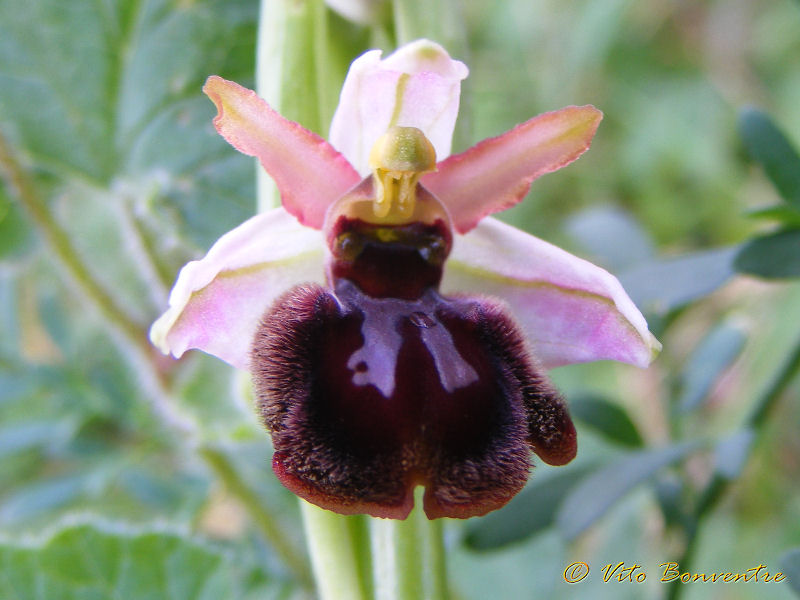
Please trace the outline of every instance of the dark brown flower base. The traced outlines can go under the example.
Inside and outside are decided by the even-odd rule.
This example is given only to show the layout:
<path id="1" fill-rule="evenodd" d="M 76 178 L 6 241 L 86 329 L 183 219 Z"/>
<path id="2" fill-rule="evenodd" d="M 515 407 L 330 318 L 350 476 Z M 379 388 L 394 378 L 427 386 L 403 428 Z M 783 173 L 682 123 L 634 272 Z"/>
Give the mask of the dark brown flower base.
<path id="1" fill-rule="evenodd" d="M 562 399 L 529 355 L 516 325 L 497 302 L 481 298 L 443 298 L 431 287 L 415 300 L 369 297 L 348 279 L 339 279 L 334 292 L 314 285 L 296 287 L 277 301 L 265 317 L 253 343 L 252 368 L 261 413 L 274 441 L 273 471 L 287 488 L 314 504 L 343 514 L 364 513 L 379 517 L 404 519 L 413 507 L 413 488 L 424 485 L 424 510 L 429 518 L 478 516 L 505 505 L 527 482 L 531 448 L 548 464 L 563 464 L 575 457 L 576 434 Z"/>

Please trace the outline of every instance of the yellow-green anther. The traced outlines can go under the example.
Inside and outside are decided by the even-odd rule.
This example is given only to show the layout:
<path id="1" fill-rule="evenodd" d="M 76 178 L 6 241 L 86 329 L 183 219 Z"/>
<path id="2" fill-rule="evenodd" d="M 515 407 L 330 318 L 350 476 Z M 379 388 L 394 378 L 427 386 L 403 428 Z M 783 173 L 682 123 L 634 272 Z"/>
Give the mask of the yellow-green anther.
<path id="1" fill-rule="evenodd" d="M 420 129 L 413 127 L 402 127 L 396 126 L 391 128 L 377 140 L 371 151 L 369 163 L 371 168 L 389 171 L 424 173 L 435 169 L 436 160 L 435 151 L 431 143 Z"/>
<path id="2" fill-rule="evenodd" d="M 376 141 L 371 151 L 369 164 L 373 171 L 375 186 L 375 196 L 373 208 L 376 217 L 401 222 L 408 219 L 413 213 L 416 199 L 416 186 L 420 175 L 435 169 L 436 162 L 435 149 L 420 129 L 412 127 L 392 127 Z"/>

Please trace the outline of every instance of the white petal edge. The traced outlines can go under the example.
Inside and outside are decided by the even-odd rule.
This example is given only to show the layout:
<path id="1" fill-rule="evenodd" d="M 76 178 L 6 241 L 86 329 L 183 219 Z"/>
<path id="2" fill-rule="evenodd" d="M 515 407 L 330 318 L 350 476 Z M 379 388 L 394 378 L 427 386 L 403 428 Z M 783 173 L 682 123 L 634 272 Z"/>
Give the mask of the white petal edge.
<path id="1" fill-rule="evenodd" d="M 324 240 L 321 232 L 304 226 L 281 207 L 254 217 L 222 236 L 202 259 L 188 263 L 181 270 L 169 298 L 169 309 L 151 326 L 150 339 L 163 353 L 179 358 L 187 349 L 199 349 L 215 356 L 240 369 L 248 369 L 250 347 L 258 325 L 264 313 L 278 296 L 294 285 L 307 282 L 324 283 Z"/>
<path id="2" fill-rule="evenodd" d="M 479 293 L 500 298 L 509 305 L 511 312 L 523 329 L 534 354 L 546 368 L 575 363 L 606 359 L 621 361 L 642 367 L 647 366 L 660 350 L 660 344 L 649 331 L 645 319 L 616 278 L 605 270 L 542 240 L 490 217 L 481 221 L 475 229 L 463 236 L 456 236 L 453 251 L 446 265 L 442 287 L 444 293 Z"/>

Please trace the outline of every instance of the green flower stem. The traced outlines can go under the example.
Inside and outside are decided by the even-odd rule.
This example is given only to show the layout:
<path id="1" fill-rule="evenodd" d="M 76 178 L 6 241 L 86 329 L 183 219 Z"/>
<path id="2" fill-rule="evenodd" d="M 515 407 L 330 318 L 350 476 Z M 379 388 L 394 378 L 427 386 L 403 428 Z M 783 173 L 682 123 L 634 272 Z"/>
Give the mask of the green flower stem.
<path id="1" fill-rule="evenodd" d="M 770 384 L 755 404 L 750 414 L 745 420 L 742 429 L 754 431 L 758 435 L 769 413 L 800 371 L 800 340 L 798 340 L 792 352 L 773 378 Z M 686 528 L 687 541 L 682 556 L 677 560 L 682 572 L 690 571 L 696 553 L 702 521 L 715 508 L 730 486 L 731 480 L 716 473 L 701 493 L 698 502 Z M 678 600 L 688 587 L 675 580 L 668 593 L 668 600 Z"/>
<path id="2" fill-rule="evenodd" d="M 448 595 L 442 520 L 429 521 L 421 510 L 421 492 L 416 499 L 416 508 L 405 521 L 339 515 L 319 508 L 301 500 L 305 529 L 319 596 L 323 600 L 448 600 Z"/>
<path id="3" fill-rule="evenodd" d="M 229 492 L 242 503 L 245 508 L 264 538 L 268 542 L 301 585 L 310 590 L 313 585 L 312 576 L 308 568 L 307 562 L 301 551 L 296 548 L 277 521 L 264 505 L 263 501 L 242 478 L 224 452 L 206 444 L 199 449 L 199 453 L 214 473 L 224 484 Z"/>
<path id="4" fill-rule="evenodd" d="M 416 507 L 405 521 L 374 519 L 370 521 L 371 542 L 373 553 L 373 568 L 375 592 L 374 600 L 411 600 L 424 598 L 428 600 L 447 600 L 448 596 L 442 520 L 428 520 L 422 509 L 422 488 L 418 488 L 416 496 Z"/>
<path id="5" fill-rule="evenodd" d="M 325 54 L 327 34 L 327 14 L 323 0 L 262 0 L 258 36 L 256 83 L 258 93 L 286 118 L 301 123 L 305 128 L 325 136 L 332 114 L 328 92 L 329 85 L 326 75 Z"/>
<path id="6" fill-rule="evenodd" d="M 328 74 L 325 66 L 327 31 L 327 12 L 323 0 L 261 0 L 257 45 L 256 90 L 269 104 L 287 118 L 302 124 L 305 128 L 324 136 L 333 113 L 328 91 Z M 257 168 L 258 212 L 262 212 L 280 205 L 276 186 L 259 164 Z"/>
<path id="7" fill-rule="evenodd" d="M 435 2 L 428 0 L 393 0 L 392 4 L 396 42 L 398 46 L 405 44 L 420 38 L 427 38 L 441 44 L 453 55 L 463 59 L 463 53 L 466 49 L 467 45 L 462 6 L 460 0 L 446 0 Z"/>
<path id="8" fill-rule="evenodd" d="M 367 541 L 362 528 L 363 518 L 356 516 L 344 516 L 319 508 L 304 501 L 300 500 L 306 538 L 320 600 L 368 600 L 372 597 L 369 579 L 369 554 Z"/>

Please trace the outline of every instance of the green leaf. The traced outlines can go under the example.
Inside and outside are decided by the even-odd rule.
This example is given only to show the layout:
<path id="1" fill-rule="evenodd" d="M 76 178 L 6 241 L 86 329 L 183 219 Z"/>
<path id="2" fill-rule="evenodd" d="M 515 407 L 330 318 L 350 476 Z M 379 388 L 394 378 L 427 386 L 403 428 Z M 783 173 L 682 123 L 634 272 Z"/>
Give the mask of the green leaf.
<path id="1" fill-rule="evenodd" d="M 70 329 L 75 326 L 68 317 L 68 308 L 64 303 L 63 291 L 49 290 L 41 289 L 37 299 L 37 314 L 41 325 L 50 339 L 62 353 L 67 354 L 71 351 L 70 345 L 73 341 Z"/>
<path id="2" fill-rule="evenodd" d="M 204 495 L 207 491 L 200 481 L 190 479 L 185 476 L 181 477 L 171 474 L 166 475 L 134 466 L 119 472 L 119 485 L 126 491 L 149 508 L 165 508 L 178 507 L 182 499 L 189 496 L 186 490 L 201 488 Z"/>
<path id="3" fill-rule="evenodd" d="M 665 522 L 669 526 L 676 525 L 685 526 L 687 517 L 686 496 L 685 484 L 676 473 L 664 473 L 654 481 L 654 491 Z"/>
<path id="4" fill-rule="evenodd" d="M 34 483 L 16 486 L 13 492 L 8 497 L 4 497 L 0 506 L 0 522 L 5 526 L 11 526 L 65 507 L 84 497 L 91 485 L 91 474 L 84 472 L 76 472 L 71 474 L 62 476 L 38 479 Z"/>
<path id="5" fill-rule="evenodd" d="M 789 229 L 750 240 L 741 249 L 735 258 L 734 265 L 737 271 L 748 274 L 770 279 L 774 279 L 800 277 L 800 229 Z"/>
<path id="6" fill-rule="evenodd" d="M 469 521 L 464 543 L 473 550 L 486 551 L 495 549 L 524 540 L 539 533 L 553 525 L 558 508 L 571 489 L 593 469 L 590 467 L 581 467 L 556 473 L 542 479 L 533 479 L 530 484 L 504 507 L 481 518 Z"/>
<path id="7" fill-rule="evenodd" d="M 609 440 L 615 443 L 635 448 L 643 446 L 643 441 L 636 427 L 625 410 L 618 405 L 598 397 L 579 397 L 569 401 L 571 415 L 590 426 Z"/>
<path id="8" fill-rule="evenodd" d="M 35 246 L 35 238 L 27 221 L 19 205 L 6 199 L 0 187 L 0 261 L 17 259 L 27 254 Z"/>
<path id="9" fill-rule="evenodd" d="M 53 421 L 49 420 L 32 420 L 5 426 L 0 428 L 0 458 L 15 453 L 38 447 L 56 446 L 65 442 L 73 433 L 75 428 L 74 424 L 68 420 Z"/>
<path id="10" fill-rule="evenodd" d="M 739 122 L 739 129 L 745 146 L 751 157 L 762 166 L 783 199 L 800 210 L 800 157 L 790 142 L 768 115 L 756 109 L 750 108 L 742 111 Z"/>
<path id="11" fill-rule="evenodd" d="M 745 213 L 749 218 L 776 220 L 787 228 L 800 228 L 800 210 L 788 205 L 783 204 L 750 210 Z"/>
<path id="12" fill-rule="evenodd" d="M 787 578 L 786 582 L 799 598 L 800 596 L 800 546 L 785 553 L 780 559 L 780 567 Z"/>
<path id="13" fill-rule="evenodd" d="M 211 600 L 243 598 L 248 590 L 247 572 L 223 553 L 197 541 L 177 534 L 158 531 L 136 531 L 113 525 L 81 524 L 65 527 L 43 543 L 28 547 L 12 543 L 0 544 L 0 597 L 36 600 L 105 600 L 111 598 L 154 600 L 169 598 L 185 600 Z"/>
<path id="14" fill-rule="evenodd" d="M 18 277 L 8 269 L 0 269 L 0 360 L 6 357 L 15 357 L 19 355 L 20 340 L 19 295 Z M 8 395 L 4 380 L 4 368 L 0 365 L 0 404 Z"/>
<path id="15" fill-rule="evenodd" d="M 701 251 L 674 258 L 661 258 L 639 264 L 620 273 L 619 279 L 634 302 L 644 311 L 664 315 L 709 294 L 725 283 L 733 274 L 732 262 L 737 248 L 720 248 Z"/>
<path id="16" fill-rule="evenodd" d="M 242 425 L 244 417 L 249 415 L 233 402 L 220 402 L 220 398 L 225 398 L 231 395 L 231 380 L 241 375 L 218 359 L 207 355 L 194 356 L 182 372 L 180 386 L 177 391 L 183 405 L 189 407 L 192 414 L 196 415 L 199 423 L 206 425 L 210 431 L 220 432 L 224 431 L 231 432 Z"/>
<path id="17" fill-rule="evenodd" d="M 681 375 L 682 393 L 678 401 L 678 406 L 682 412 L 690 412 L 699 406 L 721 374 L 739 355 L 746 339 L 745 335 L 740 326 L 730 322 L 724 322 L 712 330 L 698 345 L 689 357 Z"/>
<path id="18" fill-rule="evenodd" d="M 613 271 L 624 269 L 653 258 L 654 250 L 652 242 L 648 235 L 630 214 L 618 208 L 606 206 L 586 209 L 569 218 L 566 224 L 566 230 L 573 239 L 601 262 L 605 266 Z"/>
<path id="19" fill-rule="evenodd" d="M 215 109 L 200 91 L 205 77 L 216 72 L 241 81 L 253 75 L 256 5 L 248 0 L 173 2 L 166 0 L 120 0 L 114 2 L 31 0 L 22 12 L 12 0 L 0 0 L 0 122 L 17 155 L 26 157 L 34 172 L 51 174 L 46 186 L 69 187 L 73 193 L 59 200 L 66 206 L 60 217 L 66 229 L 82 229 L 81 219 L 92 215 L 75 208 L 79 198 L 102 194 L 104 202 L 117 203 L 123 193 L 138 194 L 144 181 L 158 181 L 158 195 L 180 209 L 183 233 L 205 248 L 218 236 L 253 213 L 252 161 L 235 153 L 209 126 Z M 105 224 L 109 240 L 125 238 L 114 219 Z"/>
<path id="20" fill-rule="evenodd" d="M 42 374 L 40 370 L 30 366 L 10 361 L 6 364 L 0 363 L 0 408 L 4 408 L 11 403 L 31 394 L 42 384 L 39 378 Z M 0 416 L 8 418 L 4 411 Z"/>
<path id="21" fill-rule="evenodd" d="M 568 540 L 575 538 L 593 524 L 627 493 L 656 474 L 659 470 L 680 460 L 695 448 L 697 444 L 683 443 L 624 455 L 603 467 L 574 487 L 560 507 L 556 519 L 556 524 Z"/>
<path id="22" fill-rule="evenodd" d="M 755 436 L 754 430 L 746 429 L 735 433 L 719 441 L 715 449 L 714 462 L 716 472 L 727 479 L 734 479 L 740 475 L 748 459 Z"/>

